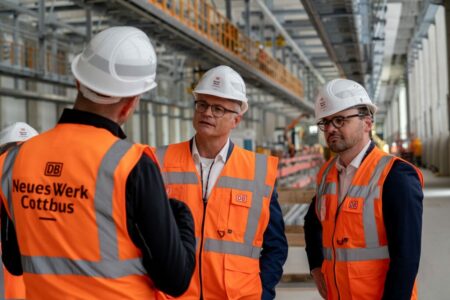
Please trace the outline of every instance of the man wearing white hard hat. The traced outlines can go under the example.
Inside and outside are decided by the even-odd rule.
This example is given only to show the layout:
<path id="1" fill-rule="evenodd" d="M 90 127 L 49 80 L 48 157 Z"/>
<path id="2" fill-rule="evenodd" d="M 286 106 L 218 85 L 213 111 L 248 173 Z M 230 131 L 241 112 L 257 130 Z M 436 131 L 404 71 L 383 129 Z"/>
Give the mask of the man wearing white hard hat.
<path id="1" fill-rule="evenodd" d="M 345 79 L 335 79 L 325 84 L 318 94 L 315 105 L 315 112 L 318 126 L 323 133 L 329 148 L 338 155 L 324 164 L 317 177 L 317 192 L 305 218 L 305 232 L 306 248 L 310 269 L 320 294 L 326 299 L 417 299 L 417 290 L 415 284 L 420 259 L 423 191 L 423 180 L 421 172 L 408 162 L 388 154 L 376 147 L 370 136 L 373 125 L 373 119 L 376 108 L 365 89 L 359 83 Z"/>
<path id="2" fill-rule="evenodd" d="M 97 34 L 72 62 L 72 71 L 77 82 L 78 95 L 73 108 L 64 111 L 56 127 L 28 141 L 0 158 L 2 173 L 1 197 L 3 202 L 2 217 L 2 229 L 3 261 L 10 272 L 17 275 L 23 274 L 28 299 L 154 299 L 157 288 L 173 296 L 181 295 L 188 286 L 195 264 L 195 241 L 192 216 L 187 207 L 180 201 L 168 200 L 155 157 L 148 146 L 128 142 L 120 126 L 131 116 L 142 94 L 155 87 L 156 55 L 149 39 L 145 33 L 135 27 L 112 27 Z"/>
<path id="3" fill-rule="evenodd" d="M 25 141 L 39 134 L 36 130 L 26 123 L 22 122 L 16 122 L 4 128 L 0 133 L 0 155 L 4 153 L 17 144 Z M 2 276 L 0 276 L 0 299 L 25 299 L 25 288 L 22 276 L 14 276 L 5 268 L 1 262 Z"/>
<path id="4" fill-rule="evenodd" d="M 180 199 L 189 205 L 194 217 L 197 246 L 197 265 L 188 290 L 180 299 L 275 299 L 275 286 L 281 278 L 283 265 L 287 256 L 287 244 L 284 232 L 284 224 L 275 189 L 275 183 L 277 171 L 277 158 L 247 151 L 234 144 L 230 139 L 231 131 L 237 127 L 248 107 L 245 84 L 241 76 L 229 66 L 218 66 L 206 72 L 194 90 L 194 109 L 193 126 L 196 131 L 195 136 L 189 141 L 158 148 L 157 154 L 163 173 L 163 177 L 169 196 Z"/>

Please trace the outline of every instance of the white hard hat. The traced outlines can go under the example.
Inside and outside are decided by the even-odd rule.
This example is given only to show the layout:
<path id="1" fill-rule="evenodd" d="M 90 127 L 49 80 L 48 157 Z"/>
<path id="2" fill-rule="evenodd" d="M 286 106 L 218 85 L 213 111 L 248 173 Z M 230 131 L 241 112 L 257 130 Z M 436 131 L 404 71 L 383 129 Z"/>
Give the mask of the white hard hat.
<path id="1" fill-rule="evenodd" d="M 335 79 L 326 83 L 319 92 L 316 98 L 315 105 L 315 115 L 316 121 L 355 106 L 364 105 L 368 107 L 372 114 L 376 113 L 377 107 L 372 102 L 367 92 L 362 85 L 354 81 L 346 79 Z"/>
<path id="2" fill-rule="evenodd" d="M 222 98 L 234 100 L 242 102 L 242 109 L 241 114 L 244 114 L 248 108 L 248 100 L 246 96 L 246 88 L 245 83 L 241 76 L 233 69 L 227 66 L 221 65 L 207 71 L 202 77 L 193 92 L 194 97 L 197 98 L 197 94 L 203 94 L 216 96 Z"/>
<path id="3" fill-rule="evenodd" d="M 144 93 L 155 87 L 156 65 L 157 61 L 155 52 L 147 35 L 142 31 L 136 28 L 123 26 L 109 28 L 101 32 L 94 36 L 82 53 L 76 56 L 71 65 L 72 72 L 75 77 L 80 83 L 80 90 L 86 98 L 98 103 L 107 104 L 118 102 L 123 97 L 136 96 Z M 94 94 L 97 93 L 107 96 L 105 97 Z M 89 93 L 89 89 L 95 93 Z"/>
<path id="4" fill-rule="evenodd" d="M 21 142 L 27 140 L 32 137 L 38 135 L 38 132 L 33 128 L 29 125 L 23 122 L 17 122 L 10 125 L 3 129 L 0 133 L 0 145 L 4 145 L 8 143 L 15 142 Z"/>

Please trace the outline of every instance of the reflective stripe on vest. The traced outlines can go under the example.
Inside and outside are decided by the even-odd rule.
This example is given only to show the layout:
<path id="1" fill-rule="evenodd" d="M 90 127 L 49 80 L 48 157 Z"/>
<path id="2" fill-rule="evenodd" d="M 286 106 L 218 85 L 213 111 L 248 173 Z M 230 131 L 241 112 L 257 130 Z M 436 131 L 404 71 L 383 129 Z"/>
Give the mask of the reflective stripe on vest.
<path id="1" fill-rule="evenodd" d="M 385 259 L 389 258 L 388 246 L 381 246 L 383 247 L 371 248 L 335 248 L 336 257 L 336 261 L 360 261 L 380 259 Z M 332 260 L 332 256 L 333 250 L 330 248 L 323 248 L 324 259 L 328 260 Z"/>
<path id="2" fill-rule="evenodd" d="M 346 197 L 359 198 L 364 198 L 363 213 L 363 218 L 364 236 L 366 248 L 336 248 L 336 261 L 354 261 L 378 259 L 388 259 L 389 257 L 387 246 L 381 246 L 379 243 L 377 226 L 375 217 L 374 204 L 375 198 L 381 199 L 380 188 L 378 182 L 383 171 L 393 158 L 390 154 L 381 158 L 374 170 L 367 186 L 350 185 Z M 320 185 L 322 192 L 336 191 L 333 194 L 337 196 L 337 192 L 334 183 L 325 183 L 325 186 Z M 323 252 L 325 259 L 332 259 L 332 249 L 324 247 Z M 330 169 L 328 167 L 324 172 L 322 177 L 324 182 Z M 322 202 L 323 193 L 319 198 L 318 202 Z M 318 204 L 319 210 L 322 204 Z"/>
<path id="3" fill-rule="evenodd" d="M 7 153 L 4 163 L 2 173 L 3 174 L 2 181 L 2 190 L 6 199 L 7 199 L 10 213 L 11 220 L 15 223 L 11 194 L 12 188 L 11 190 L 12 184 L 12 176 L 13 166 L 17 155 L 21 145 L 16 145 L 11 148 Z"/>
<path id="4" fill-rule="evenodd" d="M 248 220 L 243 243 L 230 241 L 226 241 L 206 238 L 204 244 L 204 250 L 209 251 L 226 254 L 233 254 L 258 259 L 260 258 L 261 247 L 254 247 L 252 243 L 256 235 L 258 225 L 263 203 L 263 197 L 269 197 L 273 187 L 269 186 L 265 184 L 267 173 L 268 157 L 261 154 L 255 153 L 255 176 L 254 180 L 242 179 L 226 176 L 220 176 L 216 184 L 216 188 L 228 188 L 241 190 L 251 192 L 253 196 L 251 206 L 249 209 Z M 163 180 L 165 184 L 198 184 L 196 172 L 164 172 Z M 159 162 L 163 164 L 165 157 L 167 147 L 159 147 L 156 152 Z M 181 180 L 174 183 L 174 178 Z M 196 182 L 192 182 L 195 175 Z"/>
<path id="5" fill-rule="evenodd" d="M 317 211 L 320 212 L 321 210 L 322 202 L 320 198 L 322 196 L 326 194 L 337 194 L 336 185 L 335 183 L 330 183 L 326 185 L 326 178 L 331 168 L 335 164 L 337 157 L 334 157 L 333 159 L 328 165 L 324 171 L 322 177 L 322 181 L 321 179 L 320 185 L 317 186 L 317 190 L 316 194 L 317 196 L 316 203 Z"/>
<path id="6" fill-rule="evenodd" d="M 113 212 L 114 173 L 120 161 L 132 146 L 132 144 L 123 140 L 117 140 L 106 153 L 102 160 L 97 174 L 96 189 L 94 200 L 100 250 L 100 261 L 92 261 L 72 259 L 59 257 L 37 256 L 22 256 L 22 264 L 24 272 L 35 274 L 78 275 L 94 277 L 111 278 L 116 278 L 131 275 L 142 275 L 146 274 L 140 258 L 120 260 L 117 239 L 116 225 L 112 216 Z M 2 184 L 3 191 L 9 191 L 5 195 L 8 199 L 11 215 L 13 219 L 12 204 L 12 196 L 10 192 L 11 185 L 6 186 L 4 185 L 12 182 L 12 168 L 17 152 L 8 154 L 5 163 Z"/>
<path id="7" fill-rule="evenodd" d="M 161 171 L 162 177 L 165 184 L 198 184 L 198 180 L 197 176 L 195 172 L 165 172 Z M 168 146 L 164 146 L 162 147 L 158 147 L 156 150 L 156 155 L 161 166 L 165 165 L 164 164 L 164 160 L 165 156 Z"/>

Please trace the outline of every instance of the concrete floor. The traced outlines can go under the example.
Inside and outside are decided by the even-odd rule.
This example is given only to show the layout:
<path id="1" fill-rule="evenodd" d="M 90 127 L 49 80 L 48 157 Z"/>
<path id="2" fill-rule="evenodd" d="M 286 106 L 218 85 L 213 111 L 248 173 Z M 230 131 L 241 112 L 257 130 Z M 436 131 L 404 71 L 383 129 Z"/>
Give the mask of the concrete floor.
<path id="1" fill-rule="evenodd" d="M 419 299 L 428 300 L 446 300 L 450 299 L 450 195 L 450 177 L 438 177 L 426 170 L 422 170 L 424 175 L 425 180 L 422 245 L 422 252 L 421 261 L 418 278 Z M 315 288 L 313 282 L 307 283 L 298 283 L 280 284 L 277 288 L 277 295 L 276 299 L 285 300 L 292 300 L 296 299 L 309 300 L 320 300 L 321 298 Z M 300 270 L 305 270 L 304 248 L 294 248 L 289 250 L 289 257 L 284 271 L 288 273 L 293 273 L 296 268 Z"/>

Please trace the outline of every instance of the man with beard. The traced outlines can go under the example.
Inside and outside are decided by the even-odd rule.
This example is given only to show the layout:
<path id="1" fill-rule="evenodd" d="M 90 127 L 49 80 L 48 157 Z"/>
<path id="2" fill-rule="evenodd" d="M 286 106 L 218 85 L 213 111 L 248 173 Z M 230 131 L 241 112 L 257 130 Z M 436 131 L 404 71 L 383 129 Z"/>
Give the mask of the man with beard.
<path id="1" fill-rule="evenodd" d="M 306 250 L 312 276 L 322 297 L 328 299 L 415 299 L 417 295 L 415 281 L 419 264 L 421 244 L 422 206 L 423 195 L 422 191 L 423 181 L 421 172 L 412 165 L 402 159 L 387 154 L 377 148 L 371 139 L 371 132 L 373 125 L 373 116 L 377 109 L 362 86 L 354 81 L 343 79 L 335 79 L 325 84 L 317 96 L 315 110 L 318 127 L 323 131 L 329 148 L 338 155 L 324 164 L 317 177 L 317 192 L 305 218 L 305 230 Z"/>
<path id="2" fill-rule="evenodd" d="M 164 182 L 169 195 L 185 202 L 191 209 L 194 219 L 195 227 L 197 264 L 189 288 L 179 299 L 206 299 L 210 300 L 235 299 L 275 299 L 275 286 L 280 279 L 283 271 L 282 267 L 287 257 L 287 243 L 284 231 L 284 223 L 275 188 L 277 169 L 277 158 L 251 152 L 234 145 L 230 139 L 231 131 L 237 127 L 248 107 L 245 84 L 240 75 L 229 66 L 218 66 L 205 73 L 194 90 L 194 109 L 193 126 L 196 131 L 195 136 L 189 141 L 158 148 L 157 155 L 161 166 Z"/>

